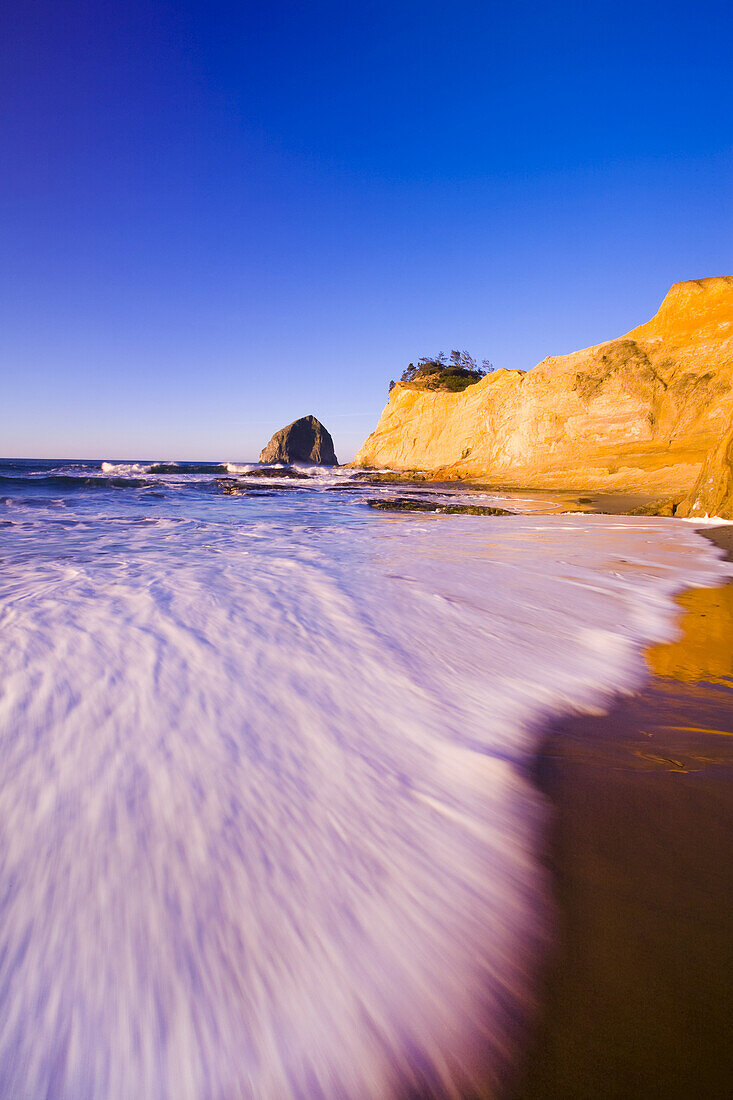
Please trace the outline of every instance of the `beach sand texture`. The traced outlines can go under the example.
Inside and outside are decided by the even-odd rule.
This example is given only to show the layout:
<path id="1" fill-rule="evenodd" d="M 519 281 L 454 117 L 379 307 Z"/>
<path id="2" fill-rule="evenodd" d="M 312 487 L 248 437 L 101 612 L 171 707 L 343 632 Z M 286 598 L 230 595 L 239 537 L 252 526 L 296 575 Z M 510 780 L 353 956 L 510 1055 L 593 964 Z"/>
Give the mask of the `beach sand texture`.
<path id="1" fill-rule="evenodd" d="M 642 693 L 620 699 L 608 716 L 564 719 L 551 730 L 538 759 L 537 781 L 556 807 L 556 818 L 546 856 L 554 874 L 561 917 L 559 946 L 548 968 L 545 1002 L 533 1048 L 515 1096 L 524 1098 L 721 1097 L 729 1094 L 733 1068 L 733 1027 L 730 1009 L 730 982 L 733 960 L 730 914 L 733 880 L 733 583 L 717 589 L 694 589 L 681 596 L 681 637 L 671 644 L 651 647 L 646 658 L 653 677 Z M 733 528 L 721 526 L 708 536 L 731 553 Z"/>

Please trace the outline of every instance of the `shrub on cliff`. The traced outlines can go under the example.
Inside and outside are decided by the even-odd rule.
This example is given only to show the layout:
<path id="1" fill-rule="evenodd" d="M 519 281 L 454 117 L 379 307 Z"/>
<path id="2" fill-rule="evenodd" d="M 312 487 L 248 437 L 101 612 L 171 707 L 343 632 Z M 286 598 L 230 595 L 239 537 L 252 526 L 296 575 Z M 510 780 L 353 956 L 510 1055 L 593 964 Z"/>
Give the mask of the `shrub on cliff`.
<path id="1" fill-rule="evenodd" d="M 484 358 L 481 368 L 467 351 L 462 352 L 456 349 L 452 351 L 449 359 L 441 352 L 436 356 L 419 358 L 417 365 L 410 363 L 400 378 L 400 383 L 406 388 L 460 392 L 479 381 L 488 373 L 494 369 L 492 364 Z M 391 390 L 394 383 L 390 383 Z"/>

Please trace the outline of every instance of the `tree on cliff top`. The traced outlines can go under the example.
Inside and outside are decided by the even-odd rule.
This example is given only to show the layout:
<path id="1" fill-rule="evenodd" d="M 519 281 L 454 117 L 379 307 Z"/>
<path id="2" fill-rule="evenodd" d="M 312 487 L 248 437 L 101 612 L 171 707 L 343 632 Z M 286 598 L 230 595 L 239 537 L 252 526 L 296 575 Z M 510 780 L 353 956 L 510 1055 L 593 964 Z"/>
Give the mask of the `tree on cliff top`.
<path id="1" fill-rule="evenodd" d="M 400 382 L 413 388 L 436 390 L 440 389 L 458 392 L 479 381 L 494 368 L 488 359 L 483 359 L 481 368 L 468 351 L 455 349 L 451 351 L 449 360 L 442 351 L 434 356 L 424 356 L 418 359 L 417 364 L 410 363 L 400 378 Z"/>

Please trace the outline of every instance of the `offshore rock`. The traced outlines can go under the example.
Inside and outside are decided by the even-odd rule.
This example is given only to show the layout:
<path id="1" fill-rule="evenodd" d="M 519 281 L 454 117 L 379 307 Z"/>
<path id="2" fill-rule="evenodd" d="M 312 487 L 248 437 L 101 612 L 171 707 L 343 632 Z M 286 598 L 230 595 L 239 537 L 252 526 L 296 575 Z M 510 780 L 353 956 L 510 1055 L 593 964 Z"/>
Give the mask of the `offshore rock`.
<path id="1" fill-rule="evenodd" d="M 395 384 L 377 427 L 355 456 L 356 465 L 425 470 L 435 479 L 479 479 L 500 488 L 551 488 L 645 494 L 682 500 L 694 487 L 708 452 L 726 479 L 726 457 L 716 451 L 733 424 L 733 277 L 723 276 L 674 284 L 654 318 L 622 337 L 568 355 L 548 358 L 530 371 L 498 370 L 461 393 L 416 391 Z M 698 508 L 707 509 L 702 496 Z"/>
<path id="2" fill-rule="evenodd" d="M 265 463 L 274 463 L 278 462 L 291 463 L 297 462 L 332 466 L 338 464 L 331 435 L 323 425 L 312 414 L 296 420 L 274 434 L 268 444 L 260 453 L 259 461 Z"/>

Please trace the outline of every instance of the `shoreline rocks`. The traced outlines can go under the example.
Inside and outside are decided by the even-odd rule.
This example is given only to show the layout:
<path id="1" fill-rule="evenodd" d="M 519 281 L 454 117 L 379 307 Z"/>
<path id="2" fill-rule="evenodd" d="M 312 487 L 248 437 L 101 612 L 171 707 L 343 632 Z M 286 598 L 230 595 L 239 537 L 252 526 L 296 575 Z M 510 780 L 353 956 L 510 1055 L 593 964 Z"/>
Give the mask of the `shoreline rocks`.
<path id="1" fill-rule="evenodd" d="M 446 504 L 431 500 L 403 497 L 369 498 L 366 503 L 373 508 L 381 510 L 399 512 L 414 512 L 451 515 L 508 516 L 516 514 L 508 510 L 496 507 L 468 504 Z"/>

